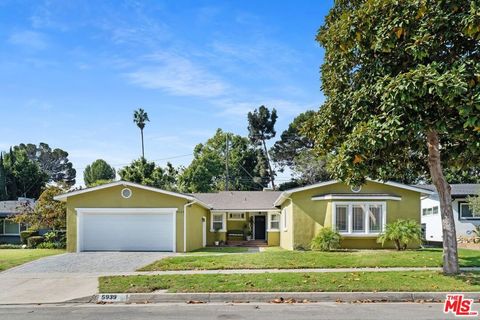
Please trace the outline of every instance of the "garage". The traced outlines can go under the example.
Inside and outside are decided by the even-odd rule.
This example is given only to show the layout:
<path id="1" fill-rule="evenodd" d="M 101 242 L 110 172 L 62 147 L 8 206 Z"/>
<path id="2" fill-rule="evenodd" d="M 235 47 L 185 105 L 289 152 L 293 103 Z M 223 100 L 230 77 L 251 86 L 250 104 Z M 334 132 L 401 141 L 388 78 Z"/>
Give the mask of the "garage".
<path id="1" fill-rule="evenodd" d="M 175 233 L 176 228 L 175 221 L 177 208 L 77 208 L 77 251 L 175 251 L 176 236 Z"/>

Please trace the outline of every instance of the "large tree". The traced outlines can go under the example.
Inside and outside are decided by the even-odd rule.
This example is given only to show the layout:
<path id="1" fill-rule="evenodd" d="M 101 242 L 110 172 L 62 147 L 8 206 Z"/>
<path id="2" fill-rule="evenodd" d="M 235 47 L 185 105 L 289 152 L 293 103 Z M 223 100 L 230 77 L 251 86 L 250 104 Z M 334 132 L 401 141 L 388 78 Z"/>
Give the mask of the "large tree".
<path id="1" fill-rule="evenodd" d="M 268 167 L 263 153 L 252 145 L 247 138 L 230 133 L 224 132 L 219 128 L 214 136 L 204 143 L 198 144 L 194 150 L 194 157 L 190 165 L 181 172 L 179 180 L 182 191 L 189 192 L 212 192 L 226 190 L 226 181 L 228 181 L 230 190 L 260 190 L 268 185 L 270 178 L 268 171 Z M 227 173 L 227 159 L 228 161 L 228 176 Z M 227 140 L 228 142 L 228 153 L 227 150 Z"/>
<path id="2" fill-rule="evenodd" d="M 455 1 L 387 0 L 342 0 L 335 2 L 316 38 L 325 49 L 325 58 L 321 70 L 322 88 L 327 100 L 307 129 L 310 135 L 314 139 L 318 153 L 331 153 L 330 169 L 334 176 L 352 185 L 364 183 L 366 177 L 384 180 L 390 179 L 407 171 L 430 177 L 438 192 L 440 199 L 443 235 L 443 269 L 445 274 L 459 273 L 456 236 L 452 209 L 451 190 L 443 168 L 467 168 L 479 164 L 480 154 L 480 9 L 477 1 L 459 0 Z"/>
<path id="3" fill-rule="evenodd" d="M 134 161 L 129 165 L 117 171 L 121 178 L 121 180 L 133 182 L 162 189 L 176 191 L 176 171 L 169 162 L 166 169 L 156 165 L 155 162 L 150 162 L 142 157 L 139 159 Z"/>
<path id="4" fill-rule="evenodd" d="M 73 163 L 68 160 L 68 152 L 58 148 L 52 149 L 47 143 L 39 143 L 39 145 L 31 144 L 22 144 L 14 147 L 14 151 L 23 150 L 25 151 L 29 159 L 37 163 L 43 172 L 49 176 L 49 182 L 54 182 L 60 184 L 65 187 L 68 188 L 75 185 L 76 171 L 73 167 Z"/>
<path id="5" fill-rule="evenodd" d="M 84 171 L 84 181 L 87 187 L 90 187 L 98 183 L 98 181 L 110 181 L 115 179 L 116 173 L 115 169 L 111 166 L 103 159 L 96 159 L 91 165 L 87 165 Z"/>
<path id="6" fill-rule="evenodd" d="M 277 113 L 274 107 L 271 112 L 265 105 L 261 105 L 258 109 L 248 113 L 248 125 L 249 137 L 252 142 L 258 146 L 262 146 L 267 165 L 268 165 L 269 172 L 272 188 L 275 189 L 275 175 L 271 165 L 267 148 L 266 141 L 276 136 L 275 125 L 277 118 Z"/>
<path id="7" fill-rule="evenodd" d="M 144 153 L 144 138 L 143 131 L 145 127 L 147 121 L 150 121 L 147 113 L 144 109 L 140 108 L 139 109 L 134 111 L 134 115 L 133 120 L 136 125 L 137 125 L 141 132 L 141 138 L 142 154 L 142 158 L 146 157 L 145 156 Z"/>
<path id="8" fill-rule="evenodd" d="M 7 174 L 4 163 L 3 162 L 3 154 L 4 153 L 0 152 L 0 201 L 4 201 L 8 199 L 7 184 Z"/>

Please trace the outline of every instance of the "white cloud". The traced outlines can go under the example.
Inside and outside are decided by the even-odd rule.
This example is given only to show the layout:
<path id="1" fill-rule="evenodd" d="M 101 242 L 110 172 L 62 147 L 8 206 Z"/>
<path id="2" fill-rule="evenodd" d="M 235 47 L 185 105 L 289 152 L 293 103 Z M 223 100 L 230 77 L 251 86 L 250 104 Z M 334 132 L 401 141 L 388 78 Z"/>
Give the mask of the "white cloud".
<path id="1" fill-rule="evenodd" d="M 20 31 L 12 33 L 9 38 L 9 42 L 13 44 L 26 47 L 37 50 L 44 50 L 47 46 L 47 41 L 44 35 L 38 32 L 26 30 L 27 31 Z"/>
<path id="2" fill-rule="evenodd" d="M 185 96 L 210 97 L 217 97 L 226 93 L 228 85 L 218 77 L 199 65 L 183 56 L 172 54 L 157 54 L 147 57 L 151 62 L 148 67 L 143 67 L 133 72 L 126 74 L 133 83 L 146 88 L 156 89 L 160 89 L 172 95 Z"/>

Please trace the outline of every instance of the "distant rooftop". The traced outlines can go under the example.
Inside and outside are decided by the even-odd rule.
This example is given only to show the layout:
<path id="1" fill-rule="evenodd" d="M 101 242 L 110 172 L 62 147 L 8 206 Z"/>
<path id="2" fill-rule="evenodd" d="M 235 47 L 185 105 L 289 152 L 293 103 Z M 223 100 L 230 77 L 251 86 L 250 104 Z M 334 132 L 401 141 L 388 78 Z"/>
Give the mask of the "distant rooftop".
<path id="1" fill-rule="evenodd" d="M 0 216 L 4 217 L 13 214 L 18 213 L 19 209 L 19 207 L 23 205 L 27 202 L 33 205 L 34 201 L 35 200 L 22 198 L 22 199 L 18 200 L 4 201 L 0 201 Z"/>
<path id="2" fill-rule="evenodd" d="M 460 196 L 477 195 L 480 190 L 480 184 L 450 184 L 451 188 L 451 192 L 452 196 Z M 422 188 L 436 192 L 436 189 L 434 185 L 428 184 L 430 185 L 414 185 L 417 187 Z"/>
<path id="3" fill-rule="evenodd" d="M 223 191 L 216 193 L 194 193 L 193 196 L 199 200 L 210 206 L 214 210 L 265 210 L 276 209 L 274 205 L 275 200 L 277 199 L 282 192 L 278 191 Z"/>

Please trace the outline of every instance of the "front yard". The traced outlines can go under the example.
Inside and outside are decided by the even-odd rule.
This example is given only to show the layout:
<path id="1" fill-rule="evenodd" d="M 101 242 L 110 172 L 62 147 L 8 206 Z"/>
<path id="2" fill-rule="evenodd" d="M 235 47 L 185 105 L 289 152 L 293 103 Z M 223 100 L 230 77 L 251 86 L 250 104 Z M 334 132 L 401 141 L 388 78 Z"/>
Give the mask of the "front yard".
<path id="1" fill-rule="evenodd" d="M 422 249 L 418 250 L 397 251 L 391 250 L 366 250 L 333 252 L 297 251 L 275 250 L 260 253 L 199 256 L 184 256 L 165 258 L 142 268 L 138 271 L 194 270 L 237 269 L 274 269 L 327 268 L 358 267 L 442 267 L 442 249 Z M 460 249 L 459 253 L 460 267 L 480 267 L 480 251 Z"/>
<path id="2" fill-rule="evenodd" d="M 56 249 L 0 249 L 0 271 L 2 271 L 25 263 L 31 261 L 44 257 L 64 253 L 66 250 Z"/>
<path id="3" fill-rule="evenodd" d="M 166 290 L 173 293 L 182 292 L 313 292 L 336 292 L 391 291 L 395 292 L 410 291 L 424 291 L 433 292 L 450 291 L 471 292 L 480 290 L 480 273 L 467 273 L 454 277 L 449 277 L 436 272 L 420 271 L 410 272 L 366 272 L 344 273 L 274 273 L 252 274 L 213 274 L 134 276 L 120 276 L 100 277 L 99 282 L 100 293 L 128 293 L 151 292 L 158 290 Z"/>

